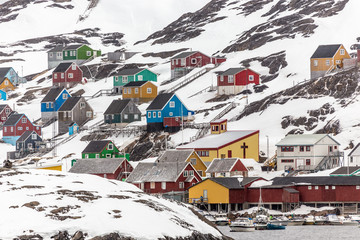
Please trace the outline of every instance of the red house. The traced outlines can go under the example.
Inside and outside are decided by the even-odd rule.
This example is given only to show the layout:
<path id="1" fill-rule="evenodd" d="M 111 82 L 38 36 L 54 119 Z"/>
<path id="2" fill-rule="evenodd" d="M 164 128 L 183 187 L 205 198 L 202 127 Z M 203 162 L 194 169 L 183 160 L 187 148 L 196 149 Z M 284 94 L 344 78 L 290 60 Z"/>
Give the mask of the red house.
<path id="1" fill-rule="evenodd" d="M 172 162 L 144 163 L 140 162 L 133 171 L 128 178 L 126 182 L 132 183 L 141 189 L 145 192 L 153 194 L 165 194 L 171 192 L 178 193 L 182 195 L 189 187 L 201 181 L 201 177 L 193 166 L 188 162 Z"/>
<path id="2" fill-rule="evenodd" d="M 124 181 L 129 175 L 133 170 L 133 168 L 125 158 L 100 158 L 96 159 L 81 159 L 77 160 L 73 167 L 68 171 L 72 173 L 90 174 L 102 177 L 109 179 L 120 180 Z"/>
<path id="3" fill-rule="evenodd" d="M 217 65 L 221 64 L 222 62 L 226 61 L 226 58 L 220 57 L 211 57 L 204 54 L 198 51 L 192 51 L 190 52 L 184 52 L 177 55 L 171 58 L 171 78 L 177 78 L 181 77 L 185 75 L 193 69 L 195 68 L 199 68 L 211 63 Z"/>
<path id="4" fill-rule="evenodd" d="M 58 86 L 62 87 L 69 88 L 77 84 L 82 82 L 83 76 L 83 72 L 76 63 L 72 62 L 74 63 L 60 63 L 53 72 L 52 75 L 53 82 L 53 86 Z"/>
<path id="5" fill-rule="evenodd" d="M 0 105 L 0 123 L 4 123 L 8 118 L 11 113 L 13 112 L 9 105 L 5 104 L 1 104 L 3 105 Z"/>
<path id="6" fill-rule="evenodd" d="M 13 145 L 15 145 L 18 138 L 26 131 L 35 131 L 40 137 L 41 135 L 41 127 L 39 126 L 34 125 L 28 118 L 25 114 L 21 114 L 15 113 L 16 114 L 11 114 L 3 125 L 3 138 L 4 142 L 9 143 Z"/>
<path id="7" fill-rule="evenodd" d="M 223 158 L 225 159 L 216 158 L 211 162 L 206 171 L 207 178 L 208 177 L 228 177 L 236 175 L 240 175 L 247 176 L 247 173 L 249 170 L 247 166 L 249 162 L 253 162 L 253 166 L 257 165 L 256 161 L 252 159 L 244 159 L 246 163 L 242 163 L 242 159 L 238 158 Z"/>
<path id="8" fill-rule="evenodd" d="M 218 90 L 218 94 L 220 95 L 224 95 L 237 94 L 244 90 L 246 86 L 255 84 L 256 85 L 260 84 L 260 75 L 254 71 L 248 68 L 231 68 L 223 72 L 218 73 L 217 80 Z"/>

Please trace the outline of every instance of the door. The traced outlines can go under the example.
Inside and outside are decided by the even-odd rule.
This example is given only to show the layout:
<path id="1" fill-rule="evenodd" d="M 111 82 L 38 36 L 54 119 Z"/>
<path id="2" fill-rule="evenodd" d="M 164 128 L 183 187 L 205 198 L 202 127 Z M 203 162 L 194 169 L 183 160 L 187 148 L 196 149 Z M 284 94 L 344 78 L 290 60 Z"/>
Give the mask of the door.
<path id="1" fill-rule="evenodd" d="M 207 190 L 203 190 L 203 198 L 206 199 L 208 198 L 208 194 Z"/>
<path id="2" fill-rule="evenodd" d="M 299 169 L 299 167 L 304 165 L 304 159 L 297 159 L 296 162 L 296 168 Z"/>
<path id="3" fill-rule="evenodd" d="M 230 150 L 228 150 L 228 158 L 232 158 L 232 151 Z"/>

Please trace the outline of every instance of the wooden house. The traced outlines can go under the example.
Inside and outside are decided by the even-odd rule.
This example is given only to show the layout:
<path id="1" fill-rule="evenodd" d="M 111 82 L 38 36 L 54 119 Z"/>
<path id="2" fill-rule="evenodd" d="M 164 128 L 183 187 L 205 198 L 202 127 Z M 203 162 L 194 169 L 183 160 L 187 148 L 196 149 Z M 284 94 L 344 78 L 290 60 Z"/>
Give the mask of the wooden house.
<path id="1" fill-rule="evenodd" d="M 140 81 L 136 82 L 129 82 L 128 84 L 124 85 L 123 92 L 122 97 L 123 95 L 123 99 L 132 99 L 136 102 L 144 103 L 145 102 L 151 101 L 156 98 L 157 94 L 157 86 L 153 83 L 149 81 Z"/>
<path id="2" fill-rule="evenodd" d="M 41 103 L 41 117 L 43 122 L 49 121 L 49 120 L 58 118 L 57 117 L 57 112 L 64 102 L 71 96 L 67 90 L 63 87 L 52 87 L 48 92 L 42 100 Z"/>
<path id="3" fill-rule="evenodd" d="M 15 113 L 10 115 L 3 125 L 3 138 L 4 142 L 14 145 L 16 145 L 16 142 L 25 131 L 35 131 L 40 137 L 41 135 L 41 127 L 39 126 L 34 125 L 25 114 L 21 114 Z"/>
<path id="4" fill-rule="evenodd" d="M 195 151 L 191 150 L 166 150 L 157 160 L 157 162 L 189 162 L 197 171 L 201 177 L 205 177 L 206 175 L 205 170 L 206 172 L 207 167 L 206 165 L 201 159 Z"/>
<path id="5" fill-rule="evenodd" d="M 256 85 L 260 84 L 260 75 L 254 71 L 248 68 L 230 68 L 223 72 L 218 73 L 217 77 L 218 93 L 220 95 L 226 95 L 237 94 L 241 92 L 246 89 L 249 85 Z"/>
<path id="6" fill-rule="evenodd" d="M 319 45 L 315 52 L 313 54 L 310 59 L 310 63 L 311 79 L 315 79 L 316 78 L 321 77 L 335 69 L 343 68 L 343 60 L 351 58 L 345 48 L 342 44 L 335 44 L 331 45 Z"/>
<path id="7" fill-rule="evenodd" d="M 6 92 L 10 90 L 14 90 L 15 89 L 15 85 L 7 78 L 2 78 L 4 79 L 0 79 L 0 89 Z"/>
<path id="8" fill-rule="evenodd" d="M 346 165 L 353 166 L 360 166 L 360 143 L 358 143 L 351 151 L 348 155 L 348 164 Z"/>
<path id="9" fill-rule="evenodd" d="M 131 82 L 144 81 L 148 81 L 157 82 L 157 74 L 145 68 L 124 68 L 126 69 L 122 69 L 117 73 L 116 74 L 113 79 L 114 84 L 114 92 L 118 94 L 122 94 L 122 88 L 127 84 Z"/>
<path id="10" fill-rule="evenodd" d="M 159 194 L 166 195 L 170 193 L 174 194 L 176 193 L 183 196 L 187 189 L 191 186 L 201 181 L 201 177 L 193 166 L 188 162 L 164 162 L 152 163 L 140 162 L 135 168 L 129 176 L 127 182 L 131 183 L 147 193 L 154 194 Z"/>
<path id="11" fill-rule="evenodd" d="M 38 151 L 41 146 L 42 140 L 41 136 L 40 136 L 34 131 L 25 131 L 16 142 L 16 151 L 20 153 L 29 153 Z"/>
<path id="12" fill-rule="evenodd" d="M 207 169 L 206 172 L 206 176 L 209 177 L 226 177 L 237 176 L 241 175 L 247 177 L 249 169 L 246 167 L 246 163 L 245 165 L 240 158 L 226 158 L 222 159 L 218 158 L 215 158 L 210 164 Z M 255 159 L 251 161 L 255 162 Z"/>
<path id="13" fill-rule="evenodd" d="M 340 163 L 340 159 L 344 155 L 339 150 L 340 144 L 328 134 L 304 134 L 300 135 L 296 134 L 289 134 L 276 144 L 277 150 L 277 170 L 284 170 L 292 169 L 297 170 L 307 170 L 312 171 L 318 168 L 317 170 L 323 170 L 323 168 L 330 168 L 337 167 Z"/>
<path id="14" fill-rule="evenodd" d="M 126 99 L 122 100 L 118 99 L 119 100 L 113 100 L 111 104 L 109 106 L 104 113 L 104 122 L 108 124 L 119 124 L 123 123 L 125 124 L 136 121 L 141 121 L 141 112 L 136 105 L 131 99 Z"/>
<path id="15" fill-rule="evenodd" d="M 52 74 L 53 86 L 63 87 L 70 88 L 79 83 L 82 83 L 83 77 L 83 72 L 75 62 L 68 62 L 64 63 L 60 63 L 55 69 Z"/>
<path id="16" fill-rule="evenodd" d="M 5 80 L 6 79 L 10 81 L 12 86 L 17 86 L 18 84 L 26 82 L 26 79 L 19 76 L 15 70 L 11 67 L 2 67 L 4 68 L 0 68 L 0 80 L 1 82 Z"/>
<path id="17" fill-rule="evenodd" d="M 360 166 L 343 166 L 338 168 L 334 171 L 330 173 L 330 176 L 360 176 Z"/>
<path id="18" fill-rule="evenodd" d="M 93 118 L 93 110 L 91 107 L 83 97 L 69 97 L 62 105 L 58 110 L 58 129 L 59 133 L 64 133 L 68 132 L 70 124 L 71 124 L 75 122 L 80 126 L 81 126 L 89 120 Z"/>
<path id="19" fill-rule="evenodd" d="M 176 147 L 180 150 L 187 149 L 194 149 L 204 162 L 210 162 L 216 158 L 249 158 L 253 159 L 258 162 L 259 160 L 259 130 L 233 130 L 229 131 L 227 128 L 227 120 L 217 120 L 210 123 L 212 131 L 210 135 L 207 135 L 197 140 L 187 144 Z"/>
<path id="20" fill-rule="evenodd" d="M 79 132 L 80 130 L 80 128 L 76 122 L 74 122 L 70 124 L 69 127 L 69 136 L 70 136 Z"/>
<path id="21" fill-rule="evenodd" d="M 147 131 L 150 132 L 162 131 L 175 132 L 179 130 L 182 123 L 182 121 L 189 121 L 193 119 L 194 111 L 189 110 L 182 102 L 175 93 L 162 93 L 157 96 L 148 107 L 146 110 L 147 126 Z"/>
<path id="22" fill-rule="evenodd" d="M 129 154 L 125 154 L 120 152 L 119 150 L 111 140 L 99 140 L 95 141 L 91 141 L 82 152 L 82 159 L 106 158 L 125 158 L 129 160 Z"/>
<path id="23" fill-rule="evenodd" d="M 181 77 L 185 75 L 193 69 L 195 68 L 199 68 L 212 63 L 213 64 L 218 65 L 227 60 L 225 59 L 227 58 L 219 57 L 211 57 L 204 54 L 198 51 L 192 51 L 188 52 L 183 52 L 171 58 L 171 78 L 177 78 Z"/>
<path id="24" fill-rule="evenodd" d="M 75 164 L 71 168 L 68 172 L 75 173 L 86 174 L 90 174 L 114 180 L 120 180 L 125 181 L 131 172 L 132 172 L 133 168 L 129 162 L 124 158 L 96 158 L 94 159 L 81 159 L 77 160 Z"/>
<path id="25" fill-rule="evenodd" d="M 7 99 L 7 93 L 5 91 L 1 90 L 0 91 L 0 100 L 2 100 L 6 101 Z"/>
<path id="26" fill-rule="evenodd" d="M 88 46 L 89 45 L 81 44 L 75 44 L 73 45 L 58 45 L 48 51 L 48 67 L 49 69 L 53 68 L 57 66 L 61 63 L 68 62 L 74 62 L 78 65 L 80 65 L 87 61 L 96 57 L 101 56 L 101 51 L 99 50 L 95 50 Z"/>
<path id="27" fill-rule="evenodd" d="M 0 124 L 3 124 L 8 118 L 13 111 L 12 111 L 11 107 L 7 104 L 1 104 L 0 107 Z"/>

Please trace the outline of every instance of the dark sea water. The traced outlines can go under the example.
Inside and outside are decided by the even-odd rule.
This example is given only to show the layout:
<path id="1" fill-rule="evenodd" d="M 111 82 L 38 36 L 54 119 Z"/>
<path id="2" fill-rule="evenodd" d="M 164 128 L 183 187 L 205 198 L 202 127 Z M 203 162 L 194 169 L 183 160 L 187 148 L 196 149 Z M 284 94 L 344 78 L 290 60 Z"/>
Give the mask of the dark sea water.
<path id="1" fill-rule="evenodd" d="M 328 225 L 318 226 L 312 225 L 314 226 L 287 226 L 285 230 L 269 230 L 261 231 L 257 230 L 253 232 L 230 232 L 229 226 L 220 226 L 218 227 L 222 233 L 237 240 L 237 239 L 248 240 L 279 240 L 277 239 L 286 240 L 293 240 L 297 239 L 306 240 L 318 239 L 329 240 L 327 239 L 335 240 L 352 239 L 350 240 L 360 239 L 360 228 L 357 226 L 332 226 Z"/>

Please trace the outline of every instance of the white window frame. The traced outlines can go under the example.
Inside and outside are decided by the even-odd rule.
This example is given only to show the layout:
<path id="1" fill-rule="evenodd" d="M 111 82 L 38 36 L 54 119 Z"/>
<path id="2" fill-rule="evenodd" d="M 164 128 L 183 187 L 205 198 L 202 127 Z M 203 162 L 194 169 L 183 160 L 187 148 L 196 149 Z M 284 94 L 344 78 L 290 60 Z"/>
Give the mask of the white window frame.
<path id="1" fill-rule="evenodd" d="M 360 190 L 360 186 L 358 184 L 356 187 L 356 190 Z"/>
<path id="2" fill-rule="evenodd" d="M 86 105 L 85 102 L 80 102 L 80 109 L 85 108 Z"/>
<path id="3" fill-rule="evenodd" d="M 161 118 L 161 111 L 159 111 L 158 114 L 158 118 Z"/>
<path id="4" fill-rule="evenodd" d="M 61 78 L 64 78 L 65 74 L 64 76 L 64 73 L 61 73 Z"/>
<path id="5" fill-rule="evenodd" d="M 2 117 L 1 120 L 4 121 L 6 120 L 6 117 Z"/>
<path id="6" fill-rule="evenodd" d="M 65 93 L 63 93 L 62 97 L 63 99 L 67 99 L 68 97 L 69 96 Z"/>
<path id="7" fill-rule="evenodd" d="M 33 144 L 32 143 L 28 143 L 27 147 L 28 149 L 32 149 L 33 148 Z"/>
<path id="8" fill-rule="evenodd" d="M 23 128 L 19 126 L 18 129 L 19 131 L 23 130 Z"/>
<path id="9" fill-rule="evenodd" d="M 193 170 L 189 170 L 189 176 L 194 176 L 194 171 Z"/>
<path id="10" fill-rule="evenodd" d="M 37 138 L 35 133 L 34 132 L 31 136 L 32 141 L 33 140 L 36 140 Z"/>
<path id="11" fill-rule="evenodd" d="M 100 158 L 100 154 L 95 154 L 95 158 Z"/>
<path id="12" fill-rule="evenodd" d="M 315 190 L 318 190 L 319 188 L 319 186 L 315 186 Z"/>
<path id="13" fill-rule="evenodd" d="M 150 189 L 155 189 L 156 185 L 155 182 L 150 182 Z"/>
<path id="14" fill-rule="evenodd" d="M 336 60 L 336 64 L 341 64 L 341 60 Z"/>
<path id="15" fill-rule="evenodd" d="M 22 119 L 22 123 L 27 123 L 27 120 L 24 116 Z"/>
<path id="16" fill-rule="evenodd" d="M 86 117 L 91 118 L 92 116 L 92 112 L 91 111 L 87 111 L 86 113 Z"/>
<path id="17" fill-rule="evenodd" d="M 152 93 L 152 88 L 148 87 L 150 88 L 147 88 L 147 93 L 150 94 Z"/>
<path id="18" fill-rule="evenodd" d="M 53 57 L 53 53 L 51 51 L 49 54 L 50 59 L 51 58 Z"/>
<path id="19" fill-rule="evenodd" d="M 175 101 L 170 101 L 169 104 L 170 109 L 171 108 L 175 108 Z"/>
<path id="20" fill-rule="evenodd" d="M 118 78 L 119 77 L 115 76 L 115 81 L 118 82 Z"/>
<path id="21" fill-rule="evenodd" d="M 74 62 L 72 65 L 72 70 L 76 70 L 76 66 Z"/>
<path id="22" fill-rule="evenodd" d="M 252 81 L 254 81 L 254 75 L 249 75 L 249 79 L 248 77 L 249 82 Z"/>
<path id="23" fill-rule="evenodd" d="M 127 83 L 128 81 L 128 77 L 126 76 L 122 76 L 122 81 L 123 83 Z"/>
<path id="24" fill-rule="evenodd" d="M 151 112 L 148 112 L 148 118 L 151 118 Z"/>
<path id="25" fill-rule="evenodd" d="M 195 58 L 191 58 L 191 64 L 197 64 L 197 59 Z"/>
<path id="26" fill-rule="evenodd" d="M 124 88 L 123 93 L 126 94 L 127 94 L 127 88 Z"/>
<path id="27" fill-rule="evenodd" d="M 337 187 L 333 185 L 331 188 L 333 190 L 337 189 L 335 188 Z"/>
<path id="28" fill-rule="evenodd" d="M 188 170 L 184 170 L 183 175 L 184 177 L 188 177 Z"/>
<path id="29" fill-rule="evenodd" d="M 68 73 L 68 78 L 72 78 L 71 79 L 73 78 L 73 73 Z"/>
<path id="30" fill-rule="evenodd" d="M 318 60 L 313 60 L 313 64 L 316 68 L 318 65 Z"/>
<path id="31" fill-rule="evenodd" d="M 223 82 L 224 80 L 224 76 L 222 74 L 220 77 L 220 81 Z"/>
<path id="32" fill-rule="evenodd" d="M 184 188 L 184 182 L 179 182 L 179 188 L 182 189 Z"/>
<path id="33" fill-rule="evenodd" d="M 340 49 L 340 55 L 345 55 L 345 49 Z"/>
<path id="34" fill-rule="evenodd" d="M 49 109 L 49 102 L 46 102 L 46 108 Z"/>
<path id="35" fill-rule="evenodd" d="M 161 182 L 161 188 L 162 190 L 166 190 L 166 182 Z"/>
<path id="36" fill-rule="evenodd" d="M 124 119 L 128 119 L 128 114 L 124 114 Z"/>
<path id="37" fill-rule="evenodd" d="M 142 75 L 138 75 L 138 81 L 142 81 L 143 80 L 143 76 Z"/>
<path id="38" fill-rule="evenodd" d="M 169 115 L 170 117 L 173 116 L 173 112 L 169 112 Z"/>
<path id="39" fill-rule="evenodd" d="M 128 88 L 128 94 L 131 94 L 131 88 Z"/>
<path id="40" fill-rule="evenodd" d="M 153 118 L 157 118 L 155 117 L 157 116 L 155 110 L 153 113 Z"/>
<path id="41" fill-rule="evenodd" d="M 139 118 L 138 114 L 134 114 L 134 119 L 137 119 L 135 120 L 139 119 Z"/>
<path id="42" fill-rule="evenodd" d="M 54 73 L 54 79 L 57 79 L 57 73 Z"/>
<path id="43" fill-rule="evenodd" d="M 229 75 L 228 78 L 228 83 L 234 83 L 234 76 L 233 75 Z"/>
<path id="44" fill-rule="evenodd" d="M 89 158 L 89 154 L 85 154 L 85 158 L 88 159 Z"/>
<path id="45" fill-rule="evenodd" d="M 330 60 L 326 60 L 326 66 L 330 66 Z"/>
<path id="46" fill-rule="evenodd" d="M 110 143 L 108 145 L 108 150 L 113 150 L 114 148 L 113 149 L 113 145 L 114 144 Z"/>
<path id="47" fill-rule="evenodd" d="M 190 162 L 193 166 L 197 164 L 197 159 L 196 158 L 192 158 L 191 157 Z"/>
<path id="48" fill-rule="evenodd" d="M 86 56 L 89 56 L 87 57 L 91 56 L 91 51 L 86 51 Z"/>
<path id="49" fill-rule="evenodd" d="M 308 186 L 308 190 L 312 190 L 312 186 Z"/>
<path id="50" fill-rule="evenodd" d="M 134 92 L 136 93 L 134 94 L 138 94 L 139 90 L 138 88 L 135 88 Z"/>

